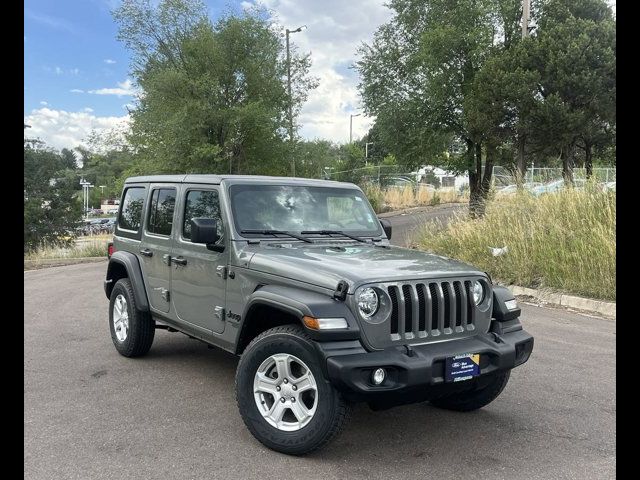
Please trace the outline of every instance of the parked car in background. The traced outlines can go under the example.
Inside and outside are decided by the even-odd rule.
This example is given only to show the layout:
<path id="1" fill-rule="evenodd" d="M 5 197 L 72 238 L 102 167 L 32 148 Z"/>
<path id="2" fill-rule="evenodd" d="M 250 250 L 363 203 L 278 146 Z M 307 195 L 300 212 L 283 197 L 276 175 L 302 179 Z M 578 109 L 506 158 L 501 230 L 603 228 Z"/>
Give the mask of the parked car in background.
<path id="1" fill-rule="evenodd" d="M 425 183 L 417 183 L 416 186 L 416 190 L 419 191 L 423 191 L 434 192 L 437 190 L 435 186 L 436 185 Z"/>
<path id="2" fill-rule="evenodd" d="M 417 183 L 406 177 L 390 177 L 384 182 L 383 186 L 386 186 L 386 188 L 391 188 L 404 189 L 408 187 L 415 189 Z"/>
<path id="3" fill-rule="evenodd" d="M 106 213 L 109 214 L 117 214 L 118 212 L 118 208 L 110 208 L 112 209 L 107 209 Z"/>
<path id="4" fill-rule="evenodd" d="M 549 183 L 537 186 L 531 189 L 532 193 L 537 196 L 548 193 L 552 193 L 560 191 L 566 188 L 566 185 L 564 179 L 559 180 L 555 181 Z M 574 179 L 574 188 L 579 189 L 584 188 L 586 181 L 583 179 Z"/>
<path id="5" fill-rule="evenodd" d="M 611 191 L 615 192 L 616 190 L 616 181 L 612 181 L 610 182 L 606 182 L 602 184 L 601 184 L 603 191 Z"/>

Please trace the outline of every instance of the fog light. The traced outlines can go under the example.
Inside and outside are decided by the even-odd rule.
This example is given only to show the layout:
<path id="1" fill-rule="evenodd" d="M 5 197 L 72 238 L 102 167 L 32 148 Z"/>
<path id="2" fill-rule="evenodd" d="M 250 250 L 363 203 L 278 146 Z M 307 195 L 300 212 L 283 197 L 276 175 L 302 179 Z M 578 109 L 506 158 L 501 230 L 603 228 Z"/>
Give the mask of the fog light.
<path id="1" fill-rule="evenodd" d="M 375 385 L 379 385 L 382 384 L 386 376 L 386 371 L 382 368 L 378 368 L 373 372 L 372 376 L 372 380 Z"/>

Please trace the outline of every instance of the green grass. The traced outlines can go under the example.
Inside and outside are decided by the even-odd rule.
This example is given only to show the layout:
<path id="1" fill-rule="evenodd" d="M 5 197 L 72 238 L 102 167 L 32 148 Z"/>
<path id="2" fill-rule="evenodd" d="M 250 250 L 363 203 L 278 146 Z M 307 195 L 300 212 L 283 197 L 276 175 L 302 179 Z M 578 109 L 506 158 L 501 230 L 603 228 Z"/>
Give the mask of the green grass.
<path id="1" fill-rule="evenodd" d="M 101 236 L 82 237 L 69 248 L 44 245 L 35 252 L 24 255 L 24 260 L 36 260 L 56 259 L 75 258 L 98 257 L 107 257 L 107 243 L 112 239 L 112 235 L 99 235 Z"/>
<path id="2" fill-rule="evenodd" d="M 545 288 L 599 299 L 616 300 L 616 192 L 603 192 L 591 187 L 583 190 L 570 189 L 536 198 L 525 192 L 489 202 L 485 218 L 475 220 L 469 219 L 467 215 L 459 215 L 444 228 L 425 227 L 417 236 L 419 248 L 467 262 L 489 273 L 493 278 L 505 283 L 537 288 Z M 496 257 L 491 254 L 490 247 L 505 247 L 509 248 L 506 254 Z"/>

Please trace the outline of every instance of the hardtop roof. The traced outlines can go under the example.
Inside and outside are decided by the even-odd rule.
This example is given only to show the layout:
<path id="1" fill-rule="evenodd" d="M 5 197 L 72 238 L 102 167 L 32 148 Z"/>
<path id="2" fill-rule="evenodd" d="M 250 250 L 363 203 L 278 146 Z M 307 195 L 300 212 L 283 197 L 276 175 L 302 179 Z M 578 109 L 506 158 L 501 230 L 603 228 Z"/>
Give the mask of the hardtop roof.
<path id="1" fill-rule="evenodd" d="M 292 177 L 250 175 L 228 175 L 224 174 L 220 175 L 206 174 L 185 174 L 183 175 L 151 175 L 130 177 L 126 179 L 125 184 L 138 183 L 190 183 L 213 184 L 219 184 L 223 181 L 231 183 L 258 183 L 279 184 L 304 185 L 323 186 L 358 187 L 352 183 L 342 182 L 327 180 Z"/>

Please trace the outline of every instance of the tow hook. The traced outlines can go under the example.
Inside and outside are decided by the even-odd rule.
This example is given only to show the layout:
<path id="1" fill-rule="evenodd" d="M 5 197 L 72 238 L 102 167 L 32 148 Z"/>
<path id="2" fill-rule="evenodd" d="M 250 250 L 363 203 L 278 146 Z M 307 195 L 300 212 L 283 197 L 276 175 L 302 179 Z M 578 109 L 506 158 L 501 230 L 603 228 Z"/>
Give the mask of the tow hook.
<path id="1" fill-rule="evenodd" d="M 506 343 L 502 337 L 495 332 L 491 332 L 494 337 L 494 339 L 495 343 Z"/>
<path id="2" fill-rule="evenodd" d="M 406 343 L 404 346 L 406 350 L 405 354 L 409 357 L 411 357 L 415 356 L 415 352 L 410 345 L 406 345 Z"/>

